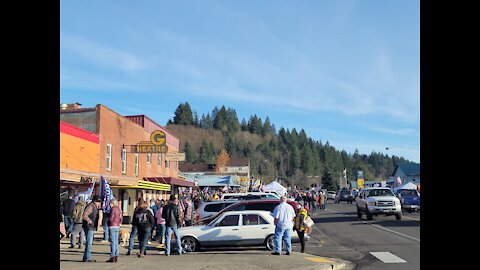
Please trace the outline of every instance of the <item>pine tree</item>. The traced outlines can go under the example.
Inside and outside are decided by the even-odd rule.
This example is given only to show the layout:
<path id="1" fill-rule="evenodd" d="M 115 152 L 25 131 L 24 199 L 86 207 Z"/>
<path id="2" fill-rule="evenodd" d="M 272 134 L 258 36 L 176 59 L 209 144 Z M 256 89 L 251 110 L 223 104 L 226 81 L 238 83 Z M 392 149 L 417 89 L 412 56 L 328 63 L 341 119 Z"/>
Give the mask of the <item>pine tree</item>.
<path id="1" fill-rule="evenodd" d="M 324 188 L 328 190 L 338 190 L 338 184 L 332 177 L 332 175 L 330 171 L 327 170 L 323 173 L 322 178 L 322 188 Z"/>
<path id="2" fill-rule="evenodd" d="M 197 160 L 197 158 L 195 152 L 194 152 L 192 147 L 187 141 L 184 146 L 185 158 L 185 162 L 188 164 L 192 164 L 196 162 Z"/>
<path id="3" fill-rule="evenodd" d="M 194 125 L 194 121 L 192 111 L 190 106 L 188 102 L 184 103 L 186 104 L 180 103 L 176 110 L 174 114 L 175 115 L 173 121 L 174 124 L 190 125 Z"/>

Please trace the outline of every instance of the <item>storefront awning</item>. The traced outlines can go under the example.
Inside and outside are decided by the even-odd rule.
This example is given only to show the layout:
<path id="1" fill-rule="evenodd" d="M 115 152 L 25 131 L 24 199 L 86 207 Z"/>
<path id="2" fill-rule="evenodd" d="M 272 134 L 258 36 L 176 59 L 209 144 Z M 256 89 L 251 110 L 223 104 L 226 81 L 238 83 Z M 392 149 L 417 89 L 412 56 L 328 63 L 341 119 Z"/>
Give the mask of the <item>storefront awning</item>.
<path id="1" fill-rule="evenodd" d="M 139 180 L 137 185 L 125 186 L 110 186 L 113 188 L 132 189 L 140 189 L 153 190 L 166 191 L 170 191 L 172 185 L 166 184 L 155 183 L 150 181 Z"/>
<path id="2" fill-rule="evenodd" d="M 188 181 L 173 177 L 151 177 L 147 178 L 144 178 L 152 181 L 157 181 L 161 183 L 163 182 L 164 183 L 177 186 L 186 187 L 194 187 L 195 185 L 193 181 Z"/>
<path id="3" fill-rule="evenodd" d="M 68 169 L 64 168 L 60 168 L 60 180 L 74 182 L 80 183 L 84 182 L 88 182 L 87 178 L 90 182 L 91 180 L 98 181 L 100 176 L 98 173 L 94 173 L 75 170 Z"/>

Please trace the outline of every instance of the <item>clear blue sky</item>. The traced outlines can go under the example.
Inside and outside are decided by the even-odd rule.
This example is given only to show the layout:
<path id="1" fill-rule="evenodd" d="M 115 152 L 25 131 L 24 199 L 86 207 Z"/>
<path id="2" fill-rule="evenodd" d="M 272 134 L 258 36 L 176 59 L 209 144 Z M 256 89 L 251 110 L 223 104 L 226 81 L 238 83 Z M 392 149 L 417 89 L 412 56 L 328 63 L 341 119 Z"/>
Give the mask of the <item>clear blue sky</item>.
<path id="1" fill-rule="evenodd" d="M 240 121 L 255 114 L 265 120 L 267 115 L 276 127 L 304 129 L 310 137 L 351 153 L 358 149 L 361 154 L 369 154 L 373 151 L 402 157 L 420 163 L 420 4 L 418 0 L 346 0 L 278 1 L 269 0 L 135 1 L 88 1 L 60 1 L 60 100 L 64 103 L 78 102 L 87 107 L 103 104 L 123 115 L 146 114 L 160 124 L 165 125 L 181 102 L 187 102 L 201 115 L 223 105 L 235 109 Z"/>

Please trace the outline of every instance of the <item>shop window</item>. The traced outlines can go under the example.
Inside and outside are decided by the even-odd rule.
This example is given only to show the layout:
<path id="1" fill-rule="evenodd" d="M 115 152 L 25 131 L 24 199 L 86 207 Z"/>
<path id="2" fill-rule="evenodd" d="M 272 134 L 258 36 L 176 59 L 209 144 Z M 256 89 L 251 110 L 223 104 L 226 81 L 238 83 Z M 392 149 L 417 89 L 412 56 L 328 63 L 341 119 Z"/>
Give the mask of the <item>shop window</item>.
<path id="1" fill-rule="evenodd" d="M 152 153 L 147 153 L 147 164 L 151 164 Z"/>

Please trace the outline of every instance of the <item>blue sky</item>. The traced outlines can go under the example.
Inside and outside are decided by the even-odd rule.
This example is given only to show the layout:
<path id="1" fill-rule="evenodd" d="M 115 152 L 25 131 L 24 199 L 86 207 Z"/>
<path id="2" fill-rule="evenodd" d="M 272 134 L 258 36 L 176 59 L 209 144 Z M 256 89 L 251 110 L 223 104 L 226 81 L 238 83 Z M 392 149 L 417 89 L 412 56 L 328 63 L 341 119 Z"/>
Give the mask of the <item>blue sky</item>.
<path id="1" fill-rule="evenodd" d="M 60 1 L 60 100 L 64 103 L 78 102 L 87 107 L 103 104 L 123 115 L 146 114 L 160 124 L 165 125 L 181 102 L 187 102 L 201 115 L 223 105 L 235 109 L 240 121 L 255 114 L 265 120 L 267 115 L 278 129 L 282 127 L 299 131 L 303 128 L 310 137 L 351 153 L 358 149 L 361 154 L 376 152 L 400 156 L 415 162 L 420 162 L 420 6 L 419 0 L 350 0 L 286 1 L 261 0 L 145 1 L 64 1 Z"/>

